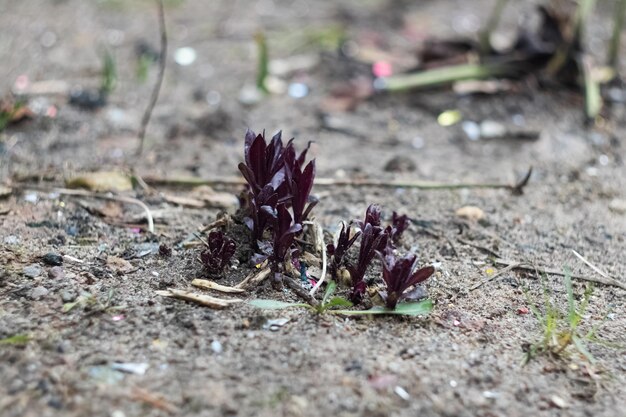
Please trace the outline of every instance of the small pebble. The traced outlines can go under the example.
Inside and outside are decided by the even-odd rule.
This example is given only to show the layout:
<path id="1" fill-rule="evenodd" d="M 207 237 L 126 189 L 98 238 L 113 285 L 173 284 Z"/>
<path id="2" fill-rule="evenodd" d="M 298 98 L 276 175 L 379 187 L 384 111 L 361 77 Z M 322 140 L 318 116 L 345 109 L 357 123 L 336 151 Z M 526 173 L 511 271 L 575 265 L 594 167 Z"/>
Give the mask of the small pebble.
<path id="1" fill-rule="evenodd" d="M 455 212 L 458 217 L 464 218 L 471 221 L 477 221 L 481 220 L 485 217 L 485 213 L 481 208 L 474 206 L 465 206 L 460 208 Z"/>
<path id="2" fill-rule="evenodd" d="M 384 170 L 388 172 L 410 172 L 415 171 L 417 167 L 414 161 L 410 158 L 402 155 L 398 155 L 389 160 L 384 166 Z"/>
<path id="3" fill-rule="evenodd" d="M 397 386 L 394 388 L 394 392 L 401 398 L 406 401 L 410 400 L 410 396 L 408 392 L 402 387 L 401 386 Z"/>
<path id="4" fill-rule="evenodd" d="M 38 300 L 46 296 L 49 292 L 45 287 L 41 286 L 37 286 L 32 290 L 30 294 L 30 298 L 34 300 Z"/>
<path id="5" fill-rule="evenodd" d="M 615 213 L 620 214 L 626 214 L 626 200 L 622 199 L 614 198 L 609 204 L 609 210 Z"/>
<path id="6" fill-rule="evenodd" d="M 302 83 L 293 83 L 288 86 L 288 94 L 290 97 L 297 98 L 302 98 L 307 96 L 309 92 L 309 89 L 307 85 Z"/>
<path id="7" fill-rule="evenodd" d="M 42 260 L 45 264 L 53 266 L 61 266 L 63 262 L 63 257 L 57 253 L 51 252 L 46 254 L 42 257 Z"/>
<path id="8" fill-rule="evenodd" d="M 76 292 L 75 292 L 71 290 L 66 290 L 62 292 L 61 296 L 62 300 L 64 303 L 68 303 L 72 302 L 76 300 L 77 296 Z"/>
<path id="9" fill-rule="evenodd" d="M 192 64 L 196 60 L 197 56 L 195 49 L 188 47 L 183 47 L 176 50 L 174 54 L 174 59 L 176 63 L 182 66 L 187 66 Z"/>
<path id="10" fill-rule="evenodd" d="M 31 265 L 24 267 L 23 272 L 24 275 L 30 278 L 35 278 L 41 275 L 43 271 L 41 267 L 37 264 L 31 264 Z"/>
<path id="11" fill-rule="evenodd" d="M 211 342 L 211 349 L 212 349 L 214 353 L 219 354 L 223 352 L 223 347 L 221 343 L 219 341 L 215 340 Z"/>
<path id="12" fill-rule="evenodd" d="M 552 405 L 560 409 L 563 409 L 568 407 L 568 405 L 566 401 L 560 397 L 556 395 L 554 395 L 550 397 L 550 401 Z"/>
<path id="13" fill-rule="evenodd" d="M 475 141 L 480 139 L 480 134 L 481 134 L 479 125 L 476 122 L 472 121 L 464 121 L 461 126 L 464 132 L 469 140 Z"/>
<path id="14" fill-rule="evenodd" d="M 50 268 L 48 272 L 48 277 L 52 279 L 60 279 L 64 278 L 65 274 L 63 268 L 59 266 L 55 266 L 51 268 Z"/>
<path id="15" fill-rule="evenodd" d="M 489 139 L 501 137 L 507 134 L 507 130 L 505 126 L 495 121 L 491 120 L 485 120 L 480 123 L 480 137 Z"/>
<path id="16" fill-rule="evenodd" d="M 13 235 L 9 235 L 4 238 L 4 243 L 8 245 L 14 245 L 19 243 L 19 240 L 17 236 Z"/>

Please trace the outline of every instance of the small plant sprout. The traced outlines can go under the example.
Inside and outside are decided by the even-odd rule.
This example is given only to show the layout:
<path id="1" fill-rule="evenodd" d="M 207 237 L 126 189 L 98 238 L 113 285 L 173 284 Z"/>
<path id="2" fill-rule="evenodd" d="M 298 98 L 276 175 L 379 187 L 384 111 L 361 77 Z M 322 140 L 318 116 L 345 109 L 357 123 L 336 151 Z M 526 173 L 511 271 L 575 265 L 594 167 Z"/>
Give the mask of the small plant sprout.
<path id="1" fill-rule="evenodd" d="M 377 251 L 383 252 L 387 246 L 388 239 L 388 235 L 380 225 L 380 208 L 376 205 L 370 205 L 366 212 L 365 220 L 357 223 L 361 229 L 361 236 L 359 254 L 356 265 L 349 265 L 348 270 L 350 274 L 352 285 L 352 290 L 350 298 L 353 303 L 358 304 L 362 299 L 367 287 L 364 279 L 367 269 L 374 258 Z"/>
<path id="2" fill-rule="evenodd" d="M 391 228 L 389 232 L 392 242 L 397 243 L 401 240 L 403 233 L 407 230 L 410 225 L 410 220 L 406 214 L 400 215 L 395 211 L 393 211 L 392 216 L 392 223 L 389 227 Z"/>
<path id="3" fill-rule="evenodd" d="M 302 171 L 302 166 L 308 147 L 297 159 L 295 156 L 295 151 L 291 145 L 285 150 L 285 170 L 287 178 L 287 183 L 291 198 L 291 204 L 295 222 L 301 224 L 306 221 L 312 209 L 318 202 L 318 200 L 310 196 L 315 176 L 315 160 L 310 161 Z"/>
<path id="4" fill-rule="evenodd" d="M 383 270 L 383 279 L 387 287 L 387 291 L 385 301 L 387 308 L 394 309 L 399 301 L 405 296 L 405 291 L 412 286 L 419 284 L 429 278 L 435 271 L 434 267 L 430 266 L 415 270 L 417 260 L 415 255 L 408 255 L 401 258 L 396 258 L 396 256 L 390 253 L 384 255 L 380 252 L 378 252 L 382 262 Z"/>
<path id="5" fill-rule="evenodd" d="M 208 274 L 215 277 L 219 277 L 223 275 L 225 269 L 229 264 L 235 252 L 236 248 L 235 242 L 220 231 L 213 231 L 209 233 L 208 242 L 205 242 L 206 248 L 200 253 L 200 259 Z"/>
<path id="6" fill-rule="evenodd" d="M 339 282 L 339 276 L 338 278 L 339 271 L 344 265 L 344 257 L 348 251 L 354 244 L 362 232 L 358 231 L 351 236 L 351 226 L 346 224 L 345 222 L 342 222 L 340 230 L 333 243 L 327 245 L 327 252 L 332 258 L 330 265 L 330 271 L 332 278 Z"/>
<path id="7" fill-rule="evenodd" d="M 591 285 L 587 286 L 580 302 L 577 306 L 572 285 L 571 274 L 566 269 L 564 281 L 567 295 L 567 310 L 565 314 L 551 299 L 551 294 L 546 290 L 544 282 L 544 301 L 543 310 L 538 306 L 529 300 L 530 309 L 541 325 L 543 332 L 542 339 L 528 347 L 523 363 L 527 363 L 539 354 L 545 353 L 562 356 L 571 345 L 585 358 L 591 363 L 595 363 L 595 359 L 587 348 L 587 342 L 596 340 L 595 334 L 603 321 L 585 333 L 581 331 L 582 320 L 590 301 L 593 290 Z"/>
<path id="8" fill-rule="evenodd" d="M 271 246 L 271 253 L 268 254 L 273 272 L 274 271 L 276 280 L 280 282 L 284 267 L 285 262 L 295 239 L 296 234 L 300 233 L 302 229 L 302 225 L 298 223 L 293 223 L 291 215 L 284 204 L 280 204 L 277 209 L 277 212 L 273 227 L 273 242 Z"/>
<path id="9" fill-rule="evenodd" d="M 271 217 L 276 210 L 277 205 L 282 204 L 292 209 L 294 222 L 299 225 L 306 220 L 317 201 L 310 196 L 315 175 L 315 161 L 310 161 L 305 167 L 304 164 L 309 147 L 298 155 L 295 150 L 292 138 L 287 145 L 283 145 L 281 132 L 276 133 L 268 145 L 263 134 L 257 135 L 248 129 L 245 139 L 244 156 L 245 162 L 239 164 L 239 169 L 248 184 L 247 206 L 248 216 L 245 220 L 252 233 L 253 241 L 256 242 L 263 239 L 263 234 L 265 230 L 272 227 Z"/>

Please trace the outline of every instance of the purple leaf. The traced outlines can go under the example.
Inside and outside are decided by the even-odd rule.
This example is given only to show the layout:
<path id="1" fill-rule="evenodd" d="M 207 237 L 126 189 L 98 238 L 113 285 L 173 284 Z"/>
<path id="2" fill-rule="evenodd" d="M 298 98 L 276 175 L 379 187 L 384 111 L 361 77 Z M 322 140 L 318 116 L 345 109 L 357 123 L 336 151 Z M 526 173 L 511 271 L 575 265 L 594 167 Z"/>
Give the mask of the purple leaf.
<path id="1" fill-rule="evenodd" d="M 218 276 L 222 274 L 224 270 L 229 264 L 236 250 L 236 246 L 234 241 L 226 236 L 220 231 L 211 231 L 207 240 L 207 247 L 201 252 L 200 257 L 201 261 L 210 275 Z"/>
<path id="2" fill-rule="evenodd" d="M 378 253 L 382 261 L 383 269 L 383 279 L 387 287 L 387 291 L 386 306 L 391 309 L 395 308 L 397 302 L 401 300 L 404 296 L 405 291 L 410 287 L 426 280 L 435 272 L 434 267 L 428 266 L 414 271 L 416 263 L 416 255 L 407 255 L 401 258 L 397 258 L 392 254 L 383 255 L 380 251 Z"/>

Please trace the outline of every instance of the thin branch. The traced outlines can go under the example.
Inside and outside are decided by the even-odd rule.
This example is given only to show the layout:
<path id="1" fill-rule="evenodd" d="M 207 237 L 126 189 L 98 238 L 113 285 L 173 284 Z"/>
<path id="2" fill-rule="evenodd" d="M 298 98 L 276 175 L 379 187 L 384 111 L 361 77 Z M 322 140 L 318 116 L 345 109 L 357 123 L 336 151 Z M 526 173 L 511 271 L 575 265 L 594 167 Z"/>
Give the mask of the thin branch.
<path id="1" fill-rule="evenodd" d="M 283 277 L 283 281 L 295 294 L 314 307 L 319 305 L 319 302 L 301 286 L 301 284 L 289 276 L 285 275 Z"/>
<path id="2" fill-rule="evenodd" d="M 320 187 L 348 186 L 357 187 L 405 188 L 428 190 L 448 190 L 468 188 L 479 189 L 506 189 L 517 195 L 522 194 L 525 187 L 528 183 L 532 173 L 532 167 L 531 166 L 521 180 L 513 184 L 508 183 L 444 183 L 416 180 L 383 180 L 361 179 L 352 179 L 316 178 L 314 185 Z M 218 177 L 209 179 L 193 177 L 175 177 L 169 178 L 154 176 L 143 176 L 144 183 L 151 186 L 196 187 L 205 185 L 214 186 L 226 186 L 237 187 L 247 185 L 246 181 L 240 177 Z M 37 174 L 14 178 L 14 183 L 37 181 L 41 179 Z"/>
<path id="3" fill-rule="evenodd" d="M 159 95 L 164 76 L 167 54 L 167 36 L 165 20 L 165 16 L 163 0 L 156 0 L 158 10 L 159 24 L 159 28 L 161 36 L 161 48 L 159 58 L 159 71 L 157 81 L 152 92 L 151 99 L 148 106 L 145 111 L 141 123 L 140 130 L 138 134 L 139 144 L 136 154 L 138 156 L 142 154 L 144 146 L 146 130 L 150 120 L 152 112 L 158 100 Z"/>
<path id="4" fill-rule="evenodd" d="M 323 187 L 342 186 L 363 187 L 406 188 L 429 190 L 440 190 L 469 188 L 506 189 L 516 194 L 522 193 L 530 178 L 532 171 L 532 166 L 520 181 L 514 184 L 498 183 L 443 183 L 415 180 L 400 180 L 350 179 L 316 178 L 314 186 Z M 196 178 L 192 177 L 186 178 L 166 178 L 151 176 L 142 177 L 146 183 L 153 186 L 179 186 L 194 187 L 203 185 L 218 186 L 246 186 L 245 179 L 238 177 L 225 177 L 209 179 Z"/>
<path id="5" fill-rule="evenodd" d="M 523 270 L 545 274 L 561 276 L 565 276 L 566 272 L 555 269 L 539 269 L 530 264 L 522 263 L 499 259 L 493 261 L 497 264 L 507 266 L 515 265 L 515 269 Z M 617 287 L 626 290 L 626 283 L 621 282 L 613 278 L 597 277 L 592 277 L 585 275 L 579 275 L 566 273 L 572 278 L 605 285 Z"/>
<path id="6" fill-rule="evenodd" d="M 506 273 L 517 268 L 521 267 L 523 265 L 520 263 L 512 263 L 501 270 L 492 276 L 488 278 L 485 280 L 479 282 L 473 286 L 468 289 L 471 291 L 475 290 L 483 285 L 492 281 Z"/>

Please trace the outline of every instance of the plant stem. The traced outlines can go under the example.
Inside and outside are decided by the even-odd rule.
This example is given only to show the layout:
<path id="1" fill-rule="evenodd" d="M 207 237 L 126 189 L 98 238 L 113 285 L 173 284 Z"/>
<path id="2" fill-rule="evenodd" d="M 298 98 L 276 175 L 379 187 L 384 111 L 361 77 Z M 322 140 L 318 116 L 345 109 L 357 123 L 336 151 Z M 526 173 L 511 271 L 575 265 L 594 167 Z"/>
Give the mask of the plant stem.
<path id="1" fill-rule="evenodd" d="M 529 175 L 527 174 L 521 181 L 516 184 L 496 183 L 443 183 L 415 180 L 411 181 L 407 180 L 397 180 L 349 179 L 319 178 L 315 178 L 315 186 L 325 187 L 338 186 L 371 187 L 396 188 L 410 188 L 428 190 L 441 190 L 450 189 L 475 188 L 508 189 L 512 191 L 520 191 L 527 183 Z M 145 176 L 144 181 L 148 184 L 154 186 L 179 186 L 194 187 L 204 185 L 210 185 L 243 186 L 247 184 L 243 178 L 235 177 L 227 177 L 207 179 L 189 177 L 167 178 Z"/>
<path id="2" fill-rule="evenodd" d="M 619 52 L 621 40 L 621 34 L 626 14 L 626 0 L 617 0 L 617 3 L 615 7 L 614 18 L 614 23 L 612 37 L 610 43 L 608 57 L 608 65 L 612 67 L 617 72 L 619 64 Z"/>
<path id="3" fill-rule="evenodd" d="M 511 72 L 510 66 L 499 64 L 463 64 L 458 65 L 428 70 L 410 74 L 405 74 L 376 79 L 375 83 L 375 87 L 379 90 L 395 92 L 421 88 L 439 86 L 459 81 L 471 79 L 482 79 L 497 76 L 501 76 Z"/>
<path id="4" fill-rule="evenodd" d="M 163 0 L 156 0 L 158 8 L 159 26 L 161 37 L 161 48 L 159 58 L 159 71 L 157 80 L 152 92 L 151 98 L 142 118 L 140 130 L 138 134 L 139 144 L 136 154 L 138 156 L 142 154 L 144 146 L 146 130 L 150 120 L 152 112 L 157 102 L 164 77 L 167 57 L 167 35 Z"/>
<path id="5" fill-rule="evenodd" d="M 266 79 L 269 72 L 268 65 L 269 67 L 269 57 L 267 43 L 265 35 L 260 32 L 255 35 L 255 40 L 257 44 L 258 55 L 259 53 L 258 60 L 257 75 L 256 84 L 257 88 L 265 93 L 269 93 L 266 84 Z"/>
<path id="6" fill-rule="evenodd" d="M 496 28 L 501 18 L 503 10 L 508 2 L 508 0 L 495 0 L 497 1 L 495 5 L 484 29 L 480 32 L 479 37 L 480 49 L 482 54 L 488 54 L 492 49 L 490 41 L 491 34 Z"/>
<path id="7" fill-rule="evenodd" d="M 602 108 L 602 98 L 599 83 L 593 79 L 591 59 L 589 56 L 583 55 L 578 61 L 580 69 L 583 75 L 583 79 L 585 114 L 589 121 L 593 121 L 599 114 Z"/>

